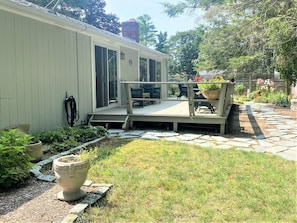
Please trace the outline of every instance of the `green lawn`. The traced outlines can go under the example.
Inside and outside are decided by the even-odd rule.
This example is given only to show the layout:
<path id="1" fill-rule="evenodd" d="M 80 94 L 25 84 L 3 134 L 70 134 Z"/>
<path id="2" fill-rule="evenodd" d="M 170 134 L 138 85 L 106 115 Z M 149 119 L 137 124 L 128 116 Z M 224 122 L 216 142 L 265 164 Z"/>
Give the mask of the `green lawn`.
<path id="1" fill-rule="evenodd" d="M 112 139 L 107 141 L 88 154 L 92 160 L 92 164 L 88 178 L 99 183 L 110 183 L 114 185 L 113 189 L 108 193 L 107 197 L 90 209 L 80 217 L 78 222 L 221 222 L 225 221 L 232 222 L 297 222 L 296 211 L 296 162 L 284 160 L 272 155 L 231 150 L 218 150 L 201 148 L 197 146 L 167 141 L 133 140 Z"/>

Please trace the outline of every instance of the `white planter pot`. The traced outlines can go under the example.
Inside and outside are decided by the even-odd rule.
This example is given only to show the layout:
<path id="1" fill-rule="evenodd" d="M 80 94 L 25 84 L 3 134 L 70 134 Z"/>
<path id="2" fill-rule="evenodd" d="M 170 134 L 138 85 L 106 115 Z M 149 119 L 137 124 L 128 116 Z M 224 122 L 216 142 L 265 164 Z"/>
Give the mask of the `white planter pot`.
<path id="1" fill-rule="evenodd" d="M 53 168 L 57 182 L 62 189 L 62 191 L 58 193 L 58 199 L 66 201 L 70 201 L 77 200 L 85 196 L 86 192 L 83 190 L 81 188 L 87 177 L 87 174 L 90 167 L 89 160 L 79 161 L 78 156 L 74 155 L 68 155 L 70 156 L 65 156 L 58 158 L 53 161 Z"/>

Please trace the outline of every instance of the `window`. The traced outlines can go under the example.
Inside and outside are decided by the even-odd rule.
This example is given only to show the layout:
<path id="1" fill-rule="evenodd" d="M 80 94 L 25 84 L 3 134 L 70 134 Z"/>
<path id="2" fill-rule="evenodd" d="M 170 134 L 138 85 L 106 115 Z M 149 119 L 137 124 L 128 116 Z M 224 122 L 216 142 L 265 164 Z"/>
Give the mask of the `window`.
<path id="1" fill-rule="evenodd" d="M 140 81 L 148 81 L 147 76 L 147 59 L 145 58 L 140 58 Z"/>

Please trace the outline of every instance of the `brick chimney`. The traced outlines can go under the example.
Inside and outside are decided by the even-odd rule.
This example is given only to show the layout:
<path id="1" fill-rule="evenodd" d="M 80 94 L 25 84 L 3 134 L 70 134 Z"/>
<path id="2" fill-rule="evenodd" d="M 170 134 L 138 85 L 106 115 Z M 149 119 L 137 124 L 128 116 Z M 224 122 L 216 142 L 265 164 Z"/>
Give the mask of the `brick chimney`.
<path id="1" fill-rule="evenodd" d="M 121 25 L 122 27 L 122 36 L 135 41 L 138 43 L 139 43 L 139 25 L 136 21 L 135 19 L 129 19 L 128 21 L 124 22 L 123 21 Z"/>

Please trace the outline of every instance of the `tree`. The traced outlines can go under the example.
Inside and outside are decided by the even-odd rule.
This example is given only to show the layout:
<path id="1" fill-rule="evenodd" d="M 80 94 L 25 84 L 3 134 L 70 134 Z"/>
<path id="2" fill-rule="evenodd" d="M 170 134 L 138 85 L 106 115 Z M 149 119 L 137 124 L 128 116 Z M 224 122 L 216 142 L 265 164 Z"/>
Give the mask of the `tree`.
<path id="1" fill-rule="evenodd" d="M 208 22 L 208 32 L 204 37 L 199 49 L 200 51 L 199 56 L 195 61 L 195 65 L 197 69 L 212 69 L 216 68 L 228 71 L 236 70 L 244 74 L 265 76 L 271 79 L 275 70 L 280 71 L 282 77 L 290 83 L 296 83 L 297 79 L 297 55 L 296 57 L 297 43 L 296 26 L 297 4 L 297 0 L 280 0 L 276 1 L 266 0 L 239 0 L 235 1 L 229 0 L 182 0 L 178 4 L 162 3 L 168 16 L 176 16 L 189 10 L 192 11 L 198 8 L 206 10 L 205 16 Z"/>
<path id="2" fill-rule="evenodd" d="M 171 59 L 169 65 L 169 69 L 171 74 L 180 73 L 184 73 L 188 76 L 187 79 L 192 79 L 197 73 L 193 65 L 192 61 L 198 57 L 199 52 L 198 48 L 201 41 L 202 36 L 204 32 L 204 27 L 200 27 L 199 29 L 182 32 L 179 32 L 175 35 L 170 38 L 169 41 Z"/>
<path id="3" fill-rule="evenodd" d="M 280 72 L 283 78 L 287 80 L 291 84 L 296 84 L 297 80 L 297 45 L 297 36 L 296 29 L 297 25 L 296 18 L 297 7 L 296 2 L 287 5 L 288 7 L 284 14 L 268 19 L 266 23 L 267 27 L 266 32 L 267 36 L 269 36 L 268 43 L 270 47 L 274 49 L 276 64 L 275 63 L 276 70 Z"/>
<path id="4" fill-rule="evenodd" d="M 176 4 L 165 2 L 161 3 L 162 7 L 163 6 L 165 14 L 166 14 L 170 17 L 175 17 L 181 14 L 188 12 L 192 13 L 197 9 L 199 8 L 205 10 L 209 10 L 211 7 L 216 6 L 223 4 L 225 0 L 181 0 Z"/>
<path id="5" fill-rule="evenodd" d="M 156 35 L 157 31 L 154 25 L 151 20 L 151 18 L 149 15 L 145 14 L 141 16 L 140 16 L 136 19 L 139 24 L 139 41 L 142 45 L 147 46 L 154 46 L 156 43 Z"/>
<path id="6" fill-rule="evenodd" d="M 117 17 L 112 14 L 106 14 L 104 9 L 106 5 L 105 0 L 57 0 L 53 1 L 47 0 L 27 0 L 39 5 L 55 11 L 65 15 L 87 23 L 96 27 L 116 34 L 120 34 L 120 24 Z"/>
<path id="7" fill-rule="evenodd" d="M 84 19 L 84 22 L 93 25 L 98 28 L 101 29 L 117 34 L 121 33 L 120 32 L 120 24 L 117 17 L 115 15 L 111 14 L 106 14 L 104 9 L 106 5 L 106 3 L 102 0 L 90 0 L 87 6 L 85 11 L 86 15 Z"/>
<path id="8" fill-rule="evenodd" d="M 156 50 L 163 53 L 168 53 L 168 47 L 167 36 L 167 32 L 160 32 L 157 36 L 157 42 L 155 46 L 155 50 Z"/>

